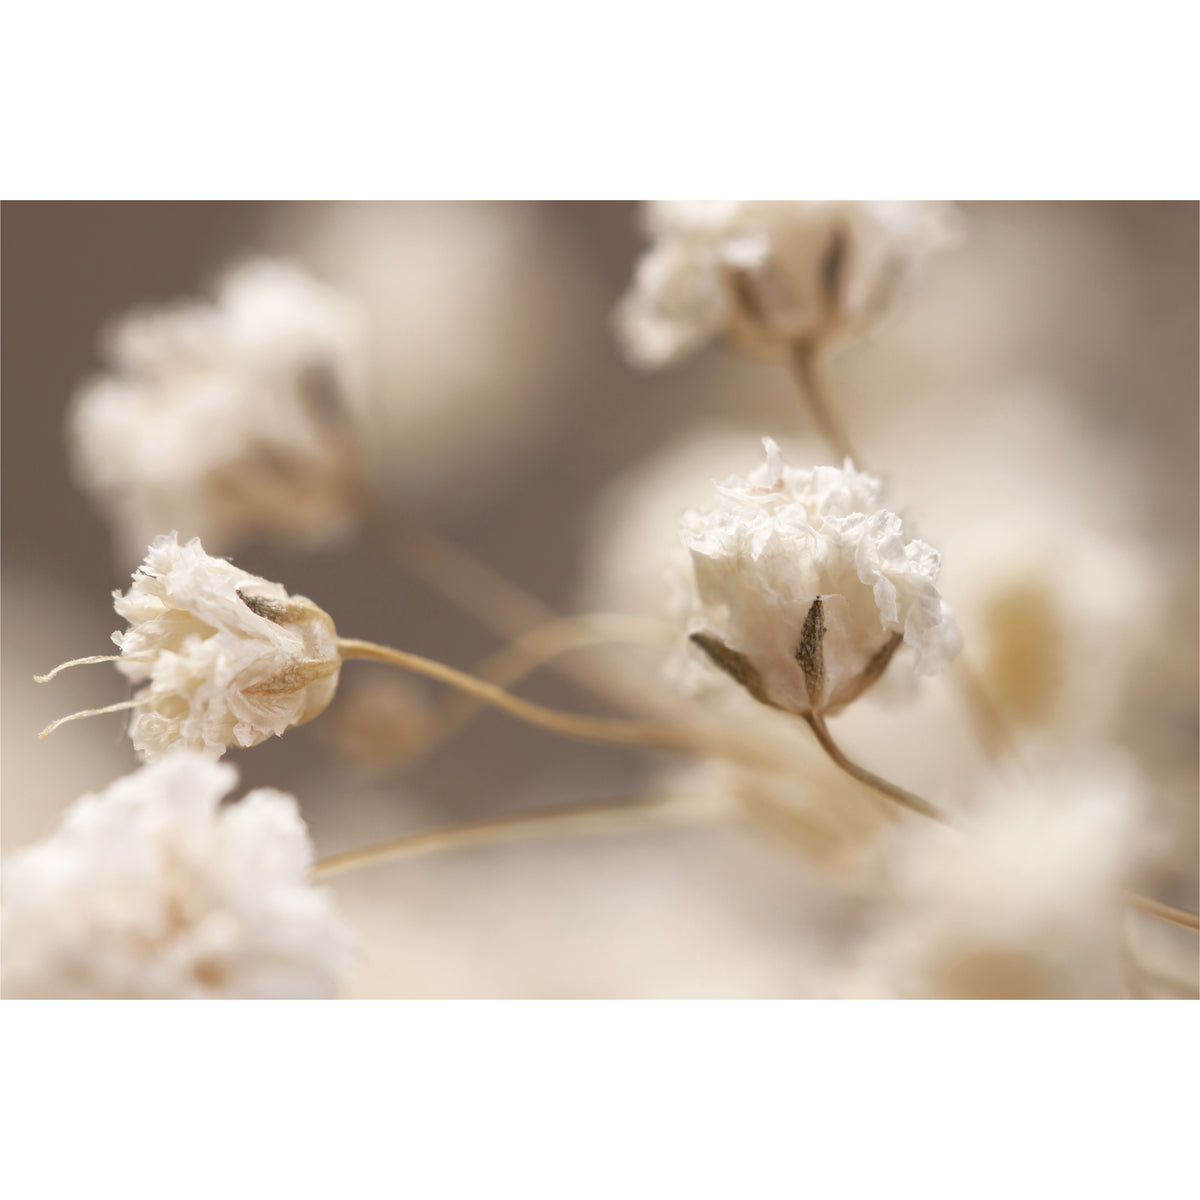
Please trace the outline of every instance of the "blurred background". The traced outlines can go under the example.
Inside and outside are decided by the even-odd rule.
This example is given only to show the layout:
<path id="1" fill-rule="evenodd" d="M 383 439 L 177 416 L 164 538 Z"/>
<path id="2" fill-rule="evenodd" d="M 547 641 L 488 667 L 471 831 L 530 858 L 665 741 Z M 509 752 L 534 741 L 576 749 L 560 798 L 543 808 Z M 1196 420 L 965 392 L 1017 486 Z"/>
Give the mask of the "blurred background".
<path id="1" fill-rule="evenodd" d="M 678 509 L 704 498 L 708 480 L 755 466 L 762 433 L 799 448 L 817 445 L 788 372 L 714 347 L 663 373 L 638 373 L 621 360 L 609 321 L 643 247 L 634 204 L 5 203 L 3 210 L 3 586 L 2 833 L 6 852 L 46 835 L 69 802 L 135 767 L 119 715 L 73 724 L 40 743 L 36 732 L 58 715 L 124 698 L 127 686 L 109 666 L 83 667 L 45 686 L 30 678 L 69 658 L 107 652 L 117 622 L 109 598 L 137 565 L 117 552 L 105 523 L 72 482 L 63 437 L 63 417 L 75 389 L 99 368 L 97 333 L 131 306 L 206 295 L 222 268 L 255 254 L 283 255 L 365 302 L 370 322 L 375 470 L 387 500 L 562 611 L 649 610 Z M 1198 205 L 1192 204 L 966 204 L 967 240 L 932 264 L 903 314 L 872 338 L 833 354 L 825 365 L 829 392 L 869 467 L 887 478 L 891 499 L 944 554 L 944 589 L 976 661 L 1033 745 L 1082 757 L 1116 746 L 1132 756 L 1153 785 L 1164 829 L 1157 895 L 1195 909 L 1197 863 Z M 837 922 L 808 919 L 831 902 L 822 875 L 797 868 L 789 848 L 739 827 L 712 827 L 482 849 L 398 863 L 335 884 L 366 951 L 352 994 L 412 996 L 784 996 L 818 994 L 838 942 Z M 350 664 L 325 716 L 265 745 L 231 753 L 246 786 L 275 786 L 296 794 L 321 854 L 453 820 L 642 793 L 668 764 L 664 756 L 573 743 L 484 712 L 447 747 L 414 764 L 389 765 L 400 752 L 363 715 L 393 712 L 400 727 L 436 691 L 369 664 Z M 352 538 L 313 552 L 250 541 L 231 552 L 237 565 L 312 598 L 334 616 L 340 633 L 398 646 L 467 668 L 501 643 L 376 548 Z M 844 720 L 846 746 L 897 782 L 945 795 L 970 788 L 969 727 L 955 728 L 936 679 L 915 698 L 890 694 Z M 605 711 L 584 691 L 541 671 L 520 693 L 562 709 Z"/>

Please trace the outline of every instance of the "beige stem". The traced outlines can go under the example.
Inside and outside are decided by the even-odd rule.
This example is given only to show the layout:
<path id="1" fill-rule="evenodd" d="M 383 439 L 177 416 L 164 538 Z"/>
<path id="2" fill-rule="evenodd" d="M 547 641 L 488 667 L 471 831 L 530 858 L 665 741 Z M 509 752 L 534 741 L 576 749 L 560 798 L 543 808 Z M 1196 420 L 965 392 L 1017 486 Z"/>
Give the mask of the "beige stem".
<path id="1" fill-rule="evenodd" d="M 908 791 L 859 766 L 846 757 L 833 740 L 821 715 L 814 712 L 805 717 L 822 747 L 834 763 L 846 773 L 882 795 L 919 814 L 948 825 L 948 819 L 938 808 L 914 793 Z"/>
<path id="2" fill-rule="evenodd" d="M 441 663 L 413 654 L 357 639 L 338 638 L 338 646 L 342 659 L 361 659 L 391 664 L 440 681 L 467 693 L 521 720 L 566 736 L 592 742 L 675 750 L 689 750 L 704 753 L 720 752 L 703 744 L 697 734 L 677 726 L 564 713 L 515 697 L 501 688 Z M 725 748 L 729 753 L 740 748 L 731 746 Z"/>
<path id="3" fill-rule="evenodd" d="M 662 622 L 642 617 L 614 614 L 589 614 L 562 618 L 536 627 L 478 663 L 470 673 L 477 678 L 507 688 L 560 655 L 604 645 L 621 644 L 663 646 L 664 630 L 671 629 Z M 446 742 L 463 728 L 484 704 L 476 695 L 458 692 L 448 694 L 434 706 L 425 735 L 409 751 L 410 758 L 427 753 Z"/>
<path id="4" fill-rule="evenodd" d="M 497 843 L 533 836 L 585 832 L 619 832 L 632 824 L 636 827 L 644 824 L 648 817 L 663 815 L 673 802 L 665 800 L 623 800 L 555 807 L 459 824 L 401 837 L 322 859 L 310 871 L 313 878 L 322 878 L 356 868 L 442 850 Z"/>
<path id="5" fill-rule="evenodd" d="M 829 404 L 817 371 L 815 347 L 808 343 L 801 343 L 793 348 L 790 359 L 794 375 L 822 436 L 832 446 L 840 461 L 850 457 L 859 470 L 865 469 L 862 461 L 855 451 L 852 442 Z"/>
<path id="6" fill-rule="evenodd" d="M 1127 899 L 1132 906 L 1142 911 L 1183 927 L 1200 932 L 1200 916 L 1186 910 L 1182 910 L 1137 893 L 1127 892 Z"/>

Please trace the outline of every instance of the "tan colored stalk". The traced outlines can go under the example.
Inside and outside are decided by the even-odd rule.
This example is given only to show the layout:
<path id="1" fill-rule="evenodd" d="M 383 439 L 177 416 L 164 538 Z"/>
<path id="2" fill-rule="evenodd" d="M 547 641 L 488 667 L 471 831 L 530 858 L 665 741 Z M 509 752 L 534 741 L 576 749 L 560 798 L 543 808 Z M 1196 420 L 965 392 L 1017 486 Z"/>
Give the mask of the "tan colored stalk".
<path id="1" fill-rule="evenodd" d="M 944 824 L 950 824 L 949 820 L 938 808 L 914 793 L 893 784 L 856 764 L 845 755 L 833 740 L 821 714 L 814 712 L 805 715 L 805 719 L 813 731 L 819 743 L 831 760 L 844 772 L 878 793 L 914 812 Z"/>
<path id="2" fill-rule="evenodd" d="M 723 755 L 739 761 L 758 761 L 744 746 L 728 741 L 712 744 L 697 731 L 670 724 L 595 717 L 560 712 L 516 697 L 495 685 L 431 659 L 358 639 L 338 638 L 338 649 L 343 659 L 360 659 L 390 664 L 445 683 L 471 695 L 527 723 L 579 740 L 619 745 Z"/>
<path id="3" fill-rule="evenodd" d="M 620 832 L 630 827 L 643 827 L 648 818 L 664 815 L 676 802 L 669 800 L 649 800 L 633 801 L 623 800 L 561 806 L 462 823 L 400 837 L 322 859 L 312 867 L 311 878 L 321 879 L 350 870 L 434 852 L 501 843 L 533 836 L 556 836 L 569 833 L 597 833 Z"/>

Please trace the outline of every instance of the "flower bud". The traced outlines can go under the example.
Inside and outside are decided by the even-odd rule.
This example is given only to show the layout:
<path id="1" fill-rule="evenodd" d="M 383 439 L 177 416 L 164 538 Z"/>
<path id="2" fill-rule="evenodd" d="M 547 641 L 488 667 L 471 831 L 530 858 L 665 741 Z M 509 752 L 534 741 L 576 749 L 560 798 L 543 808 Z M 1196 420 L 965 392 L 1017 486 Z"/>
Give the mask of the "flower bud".
<path id="1" fill-rule="evenodd" d="M 940 671 L 961 646 L 955 623 L 934 585 L 941 562 L 936 551 L 923 541 L 906 538 L 900 517 L 880 507 L 882 483 L 846 464 L 844 468 L 820 467 L 807 471 L 787 466 L 775 442 L 764 438 L 768 461 L 744 480 L 733 476 L 718 486 L 716 499 L 683 515 L 681 539 L 691 554 L 694 588 L 690 636 L 712 662 L 763 703 L 797 714 L 832 711 L 847 705 L 881 676 L 902 641 L 916 650 L 916 669 L 923 674 Z"/>
<path id="2" fill-rule="evenodd" d="M 333 620 L 304 596 L 290 596 L 283 587 L 240 570 L 227 561 L 207 555 L 197 538 L 181 546 L 174 533 L 155 539 L 127 594 L 114 593 L 114 610 L 129 622 L 129 629 L 112 635 L 122 654 L 116 666 L 133 682 L 145 682 L 129 734 L 141 757 L 152 758 L 175 746 L 218 752 L 228 745 L 251 746 L 320 715 L 334 695 L 341 662 Z"/>

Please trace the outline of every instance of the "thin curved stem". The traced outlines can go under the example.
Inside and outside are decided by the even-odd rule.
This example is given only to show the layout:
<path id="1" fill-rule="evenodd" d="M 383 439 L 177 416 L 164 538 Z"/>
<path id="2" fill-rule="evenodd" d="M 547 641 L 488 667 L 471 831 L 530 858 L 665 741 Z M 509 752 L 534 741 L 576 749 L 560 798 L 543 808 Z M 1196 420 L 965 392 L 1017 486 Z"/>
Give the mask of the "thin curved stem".
<path id="1" fill-rule="evenodd" d="M 817 371 L 816 360 L 816 349 L 806 341 L 794 347 L 790 356 L 793 373 L 823 438 L 831 445 L 839 459 L 851 458 L 858 469 L 864 469 L 864 464 L 857 453 L 849 436 L 828 401 Z"/>
<path id="2" fill-rule="evenodd" d="M 506 638 L 515 636 L 534 626 L 553 620 L 556 614 L 540 600 L 447 540 L 398 512 L 371 492 L 359 498 L 364 530 L 377 544 L 396 557 L 412 572 L 486 627 Z"/>
<path id="3" fill-rule="evenodd" d="M 361 492 L 358 501 L 364 531 L 372 541 L 457 607 L 506 640 L 518 638 L 562 618 L 545 603 L 448 540 L 398 512 L 371 491 Z M 647 694 L 647 686 L 633 686 L 623 676 L 594 661 L 554 664 L 556 673 L 592 693 L 631 712 L 647 713 L 663 707 Z"/>
<path id="4" fill-rule="evenodd" d="M 444 850 L 499 843 L 539 835 L 591 832 L 618 832 L 633 824 L 640 827 L 648 817 L 661 814 L 675 804 L 669 800 L 621 800 L 562 806 L 457 824 L 404 836 L 324 858 L 316 863 L 309 874 L 314 880 L 353 869 Z"/>
<path id="5" fill-rule="evenodd" d="M 447 684 L 471 695 L 527 723 L 576 739 L 611 744 L 675 750 L 705 751 L 695 734 L 677 726 L 564 713 L 516 697 L 495 685 L 431 659 L 362 640 L 338 638 L 338 648 L 342 659 L 360 659 L 385 663 L 403 668 Z"/>
<path id="6" fill-rule="evenodd" d="M 478 679 L 507 688 L 560 655 L 600 646 L 624 643 L 634 645 L 661 645 L 664 623 L 653 619 L 619 614 L 590 614 L 562 618 L 537 626 L 476 664 L 470 673 Z M 434 706 L 425 736 L 409 751 L 410 756 L 424 754 L 445 743 L 467 724 L 485 703 L 477 695 L 458 692 L 447 695 Z"/>
<path id="7" fill-rule="evenodd" d="M 1127 892 L 1126 896 L 1132 906 L 1144 912 L 1193 931 L 1200 931 L 1200 916 L 1133 892 Z"/>
<path id="8" fill-rule="evenodd" d="M 820 745 L 835 764 L 847 774 L 884 796 L 916 813 L 944 824 L 950 823 L 945 815 L 936 807 L 919 796 L 880 777 L 851 761 L 834 742 L 821 715 L 815 712 L 806 714 L 805 719 L 812 729 Z"/>

